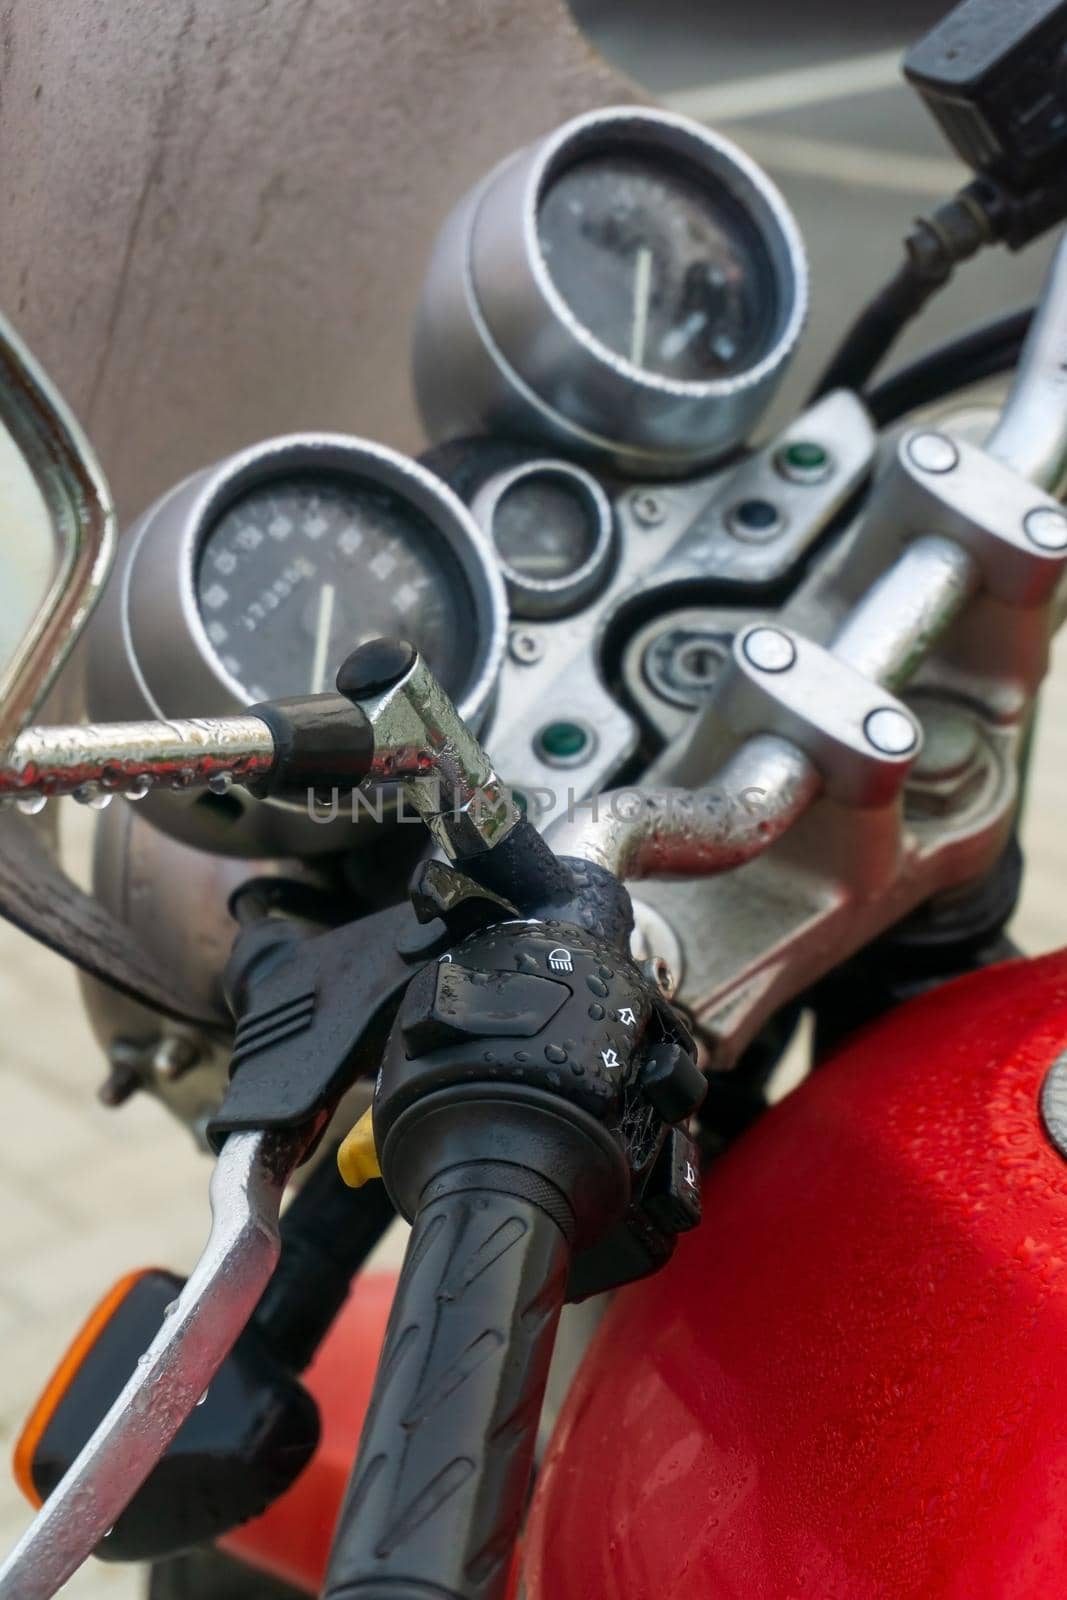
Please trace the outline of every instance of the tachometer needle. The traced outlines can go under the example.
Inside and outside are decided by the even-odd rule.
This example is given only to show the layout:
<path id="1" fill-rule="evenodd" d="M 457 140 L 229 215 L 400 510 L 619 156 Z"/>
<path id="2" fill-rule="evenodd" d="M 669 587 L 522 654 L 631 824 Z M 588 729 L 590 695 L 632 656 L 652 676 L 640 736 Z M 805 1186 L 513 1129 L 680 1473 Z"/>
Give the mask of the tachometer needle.
<path id="1" fill-rule="evenodd" d="M 632 329 L 631 334 L 630 359 L 633 365 L 642 366 L 647 333 L 653 255 L 650 248 L 643 246 L 637 250 L 634 277 Z"/>
<path id="2" fill-rule="evenodd" d="M 310 691 L 314 693 L 322 693 L 326 687 L 326 676 L 328 668 L 328 652 L 335 599 L 335 584 L 325 582 L 320 590 L 315 639 Z"/>

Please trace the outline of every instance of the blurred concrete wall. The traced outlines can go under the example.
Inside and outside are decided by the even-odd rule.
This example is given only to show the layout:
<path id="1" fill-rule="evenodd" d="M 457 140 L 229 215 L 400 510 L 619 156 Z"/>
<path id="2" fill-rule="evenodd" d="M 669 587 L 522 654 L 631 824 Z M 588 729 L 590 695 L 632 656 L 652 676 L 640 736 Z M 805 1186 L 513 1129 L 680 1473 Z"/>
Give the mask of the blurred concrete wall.
<path id="1" fill-rule="evenodd" d="M 498 158 L 571 113 L 637 95 L 580 37 L 561 0 L 8 0 L 0 5 L 0 304 L 62 387 L 97 445 L 126 517 L 185 473 L 251 440 L 291 428 L 327 427 L 368 434 L 410 449 L 420 440 L 408 380 L 410 330 L 422 270 L 437 227 L 452 202 Z"/>

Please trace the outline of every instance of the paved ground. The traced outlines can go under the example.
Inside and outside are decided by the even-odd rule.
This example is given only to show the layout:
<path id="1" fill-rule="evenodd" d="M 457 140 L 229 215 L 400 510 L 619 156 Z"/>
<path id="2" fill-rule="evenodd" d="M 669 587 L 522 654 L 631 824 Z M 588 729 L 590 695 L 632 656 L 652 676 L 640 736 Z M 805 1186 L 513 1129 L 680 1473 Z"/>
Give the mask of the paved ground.
<path id="1" fill-rule="evenodd" d="M 750 6 L 639 0 L 580 0 L 579 13 L 606 53 L 675 105 L 725 128 L 770 168 L 794 204 L 814 262 L 815 304 L 809 344 L 781 404 L 799 399 L 825 350 L 830 331 L 895 261 L 896 240 L 912 215 L 943 192 L 958 176 L 935 131 L 906 91 L 892 87 L 891 51 L 944 8 L 924 0 L 895 0 L 892 6 L 858 8 L 853 0 L 777 0 Z M 0 1054 L 4 1083 L 0 1207 L 0 1450 L 9 1450 L 27 1403 L 100 1291 L 127 1269 L 155 1262 L 184 1270 L 194 1259 L 207 1227 L 206 1165 L 163 1113 L 147 1101 L 107 1114 L 92 1099 L 101 1064 L 80 1013 L 74 978 L 53 958 L 0 927 L 0 1012 L 6 1020 Z M 1061 820 L 1067 764 L 1067 652 L 1064 648 L 1048 693 L 1024 838 L 1038 869 L 1031 876 L 1015 932 L 1026 948 L 1039 951 L 1063 942 L 1067 881 L 1067 835 Z M 999 255 L 966 270 L 956 291 L 908 339 L 905 348 L 1032 296 L 1040 279 L 1043 253 L 1016 263 Z M 98 1566 L 76 1578 L 65 1592 L 74 1600 L 129 1600 L 140 1591 L 137 1574 Z M 25 1523 L 25 1510 L 7 1479 L 0 1474 L 0 1547 L 9 1545 Z"/>

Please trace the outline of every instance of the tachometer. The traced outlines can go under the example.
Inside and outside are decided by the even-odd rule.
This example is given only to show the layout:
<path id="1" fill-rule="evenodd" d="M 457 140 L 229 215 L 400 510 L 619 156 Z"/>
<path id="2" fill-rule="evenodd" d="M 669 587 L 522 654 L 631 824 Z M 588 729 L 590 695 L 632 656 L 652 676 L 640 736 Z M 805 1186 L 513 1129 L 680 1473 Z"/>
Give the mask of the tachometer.
<path id="1" fill-rule="evenodd" d="M 428 431 L 437 440 L 488 430 L 555 443 L 645 474 L 685 472 L 738 444 L 768 403 L 800 336 L 807 305 L 807 266 L 801 238 L 785 202 L 765 174 L 734 145 L 695 122 L 663 112 L 628 106 L 585 114 L 505 162 L 459 204 L 440 234 L 423 290 L 415 349 L 416 388 Z"/>

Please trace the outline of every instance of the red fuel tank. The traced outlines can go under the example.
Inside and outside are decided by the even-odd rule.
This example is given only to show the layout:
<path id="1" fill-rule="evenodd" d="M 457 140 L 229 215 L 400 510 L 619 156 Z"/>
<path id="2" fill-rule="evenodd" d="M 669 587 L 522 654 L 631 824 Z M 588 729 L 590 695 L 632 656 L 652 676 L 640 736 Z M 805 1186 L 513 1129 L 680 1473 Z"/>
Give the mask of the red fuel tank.
<path id="1" fill-rule="evenodd" d="M 524 1578 L 527 1600 L 982 1600 L 1060 1600 L 1067 1591 L 1067 1163 L 1046 1134 L 1038 1106 L 1043 1080 L 1067 1045 L 1067 952 L 971 977 L 911 1004 L 860 1035 L 740 1142 L 708 1177 L 703 1227 L 684 1241 L 668 1271 L 620 1295 L 598 1333 L 572 1391 L 538 1483 L 525 1545 Z"/>

